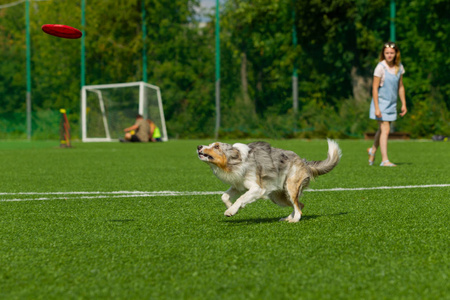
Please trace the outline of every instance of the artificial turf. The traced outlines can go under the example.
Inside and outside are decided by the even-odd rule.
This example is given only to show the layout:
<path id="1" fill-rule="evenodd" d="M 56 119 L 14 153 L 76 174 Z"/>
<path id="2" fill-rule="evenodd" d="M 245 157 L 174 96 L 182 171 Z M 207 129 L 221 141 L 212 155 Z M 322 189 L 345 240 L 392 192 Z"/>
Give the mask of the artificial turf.
<path id="1" fill-rule="evenodd" d="M 450 196 L 449 143 L 406 141 L 389 143 L 390 158 L 399 167 L 387 168 L 376 166 L 368 167 L 366 151 L 369 141 L 339 141 L 343 154 L 341 162 L 330 174 L 318 177 L 310 186 L 314 190 L 329 190 L 305 192 L 301 201 L 305 204 L 304 215 L 300 223 L 292 224 L 277 221 L 291 213 L 290 208 L 281 208 L 265 200 L 251 204 L 229 219 L 222 215 L 225 210 L 219 194 L 171 196 L 167 194 L 119 198 L 113 191 L 171 191 L 188 192 L 225 191 L 228 187 L 215 178 L 208 166 L 196 158 L 196 144 L 207 144 L 212 141 L 173 141 L 155 144 L 77 143 L 70 149 L 60 149 L 55 142 L 0 142 L 0 299 L 343 299 L 449 299 L 450 256 L 449 229 Z M 313 160 L 325 159 L 327 150 L 326 140 L 271 140 L 272 145 L 297 152 L 302 157 Z M 387 189 L 347 190 L 353 188 L 436 185 L 445 184 L 441 186 Z M 92 194 L 72 194 L 72 192 L 88 192 Z M 347 188 L 338 192 L 332 188 Z"/>

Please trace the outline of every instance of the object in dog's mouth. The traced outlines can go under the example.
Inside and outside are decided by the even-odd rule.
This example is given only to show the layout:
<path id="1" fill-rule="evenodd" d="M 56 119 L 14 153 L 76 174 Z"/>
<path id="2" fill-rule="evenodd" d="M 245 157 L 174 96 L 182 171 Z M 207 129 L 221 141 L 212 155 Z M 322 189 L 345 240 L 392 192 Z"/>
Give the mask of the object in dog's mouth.
<path id="1" fill-rule="evenodd" d="M 213 157 L 208 155 L 201 152 L 199 152 L 199 157 L 201 158 L 205 158 L 209 160 L 214 158 Z"/>
<path id="2" fill-rule="evenodd" d="M 248 144 L 237 143 L 232 145 L 218 142 L 209 145 L 197 146 L 198 158 L 210 166 L 215 176 L 225 183 L 229 184 L 230 188 L 223 194 L 221 198 L 227 208 L 224 215 L 230 217 L 234 215 L 243 207 L 259 199 L 269 199 L 276 204 L 282 206 L 289 206 L 293 208 L 293 213 L 280 220 L 295 223 L 301 219 L 304 204 L 298 200 L 303 191 L 314 178 L 329 173 L 340 162 L 341 151 L 337 143 L 328 139 L 328 150 L 326 159 L 319 161 L 309 161 L 300 157 L 292 151 L 276 148 L 265 142 L 256 142 Z"/>
<path id="3" fill-rule="evenodd" d="M 209 160 L 213 159 L 213 157 L 207 154 L 202 151 L 203 147 L 204 146 L 199 146 L 197 147 L 198 157 L 202 160 L 206 159 Z"/>

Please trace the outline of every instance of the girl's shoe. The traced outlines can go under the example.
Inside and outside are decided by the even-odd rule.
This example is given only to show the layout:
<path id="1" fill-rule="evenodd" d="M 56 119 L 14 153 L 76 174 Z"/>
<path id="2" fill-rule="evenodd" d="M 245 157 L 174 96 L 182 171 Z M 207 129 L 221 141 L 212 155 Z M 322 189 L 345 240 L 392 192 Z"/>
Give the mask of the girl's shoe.
<path id="1" fill-rule="evenodd" d="M 367 151 L 369 156 L 369 160 L 368 161 L 370 166 L 374 165 L 373 164 L 375 159 L 375 155 L 372 151 L 372 147 L 370 148 L 368 148 Z"/>
<path id="2" fill-rule="evenodd" d="M 381 162 L 380 166 L 389 167 L 394 167 L 398 166 L 388 160 Z"/>

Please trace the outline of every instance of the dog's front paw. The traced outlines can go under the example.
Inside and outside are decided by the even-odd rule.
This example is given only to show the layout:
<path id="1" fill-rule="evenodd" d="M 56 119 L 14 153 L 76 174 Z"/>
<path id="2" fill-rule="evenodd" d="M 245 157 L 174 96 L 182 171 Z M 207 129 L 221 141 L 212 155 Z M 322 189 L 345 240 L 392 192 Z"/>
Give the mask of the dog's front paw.
<path id="1" fill-rule="evenodd" d="M 228 209 L 229 208 L 231 207 L 233 203 L 230 200 L 230 195 L 228 193 L 224 193 L 221 197 L 221 199 Z"/>
<path id="2" fill-rule="evenodd" d="M 230 208 L 225 211 L 224 215 L 228 217 L 230 217 L 234 215 L 238 212 L 239 207 L 235 205 L 232 205 Z"/>

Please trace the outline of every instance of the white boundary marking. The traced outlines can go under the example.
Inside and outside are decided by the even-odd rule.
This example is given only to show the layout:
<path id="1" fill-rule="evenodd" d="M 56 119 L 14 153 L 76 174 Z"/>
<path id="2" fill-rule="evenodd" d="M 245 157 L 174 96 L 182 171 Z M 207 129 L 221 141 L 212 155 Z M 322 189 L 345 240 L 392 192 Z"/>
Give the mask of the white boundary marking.
<path id="1" fill-rule="evenodd" d="M 152 197 L 181 196 L 204 195 L 215 195 L 222 194 L 222 191 L 204 191 L 206 192 L 197 191 L 121 191 L 105 192 L 97 191 L 81 191 L 77 192 L 30 192 L 4 193 L 0 192 L 0 196 L 36 196 L 41 195 L 45 196 L 54 195 L 60 197 L 48 197 L 26 198 L 0 199 L 0 202 L 36 201 L 51 200 L 61 200 L 84 199 L 118 198 L 147 197 Z M 435 188 L 450 187 L 450 184 L 430 184 L 428 185 L 419 185 L 397 186 L 366 187 L 356 188 L 342 188 L 320 189 L 308 189 L 304 192 L 329 192 L 352 191 L 378 190 L 401 189 L 430 188 Z M 67 197 L 66 195 L 70 195 L 72 197 Z"/>
<path id="2" fill-rule="evenodd" d="M 314 189 L 306 190 L 305 191 L 317 192 L 332 191 L 355 191 L 370 190 L 374 190 L 395 189 L 405 189 L 422 188 L 443 187 L 450 187 L 450 184 L 431 184 L 429 185 L 419 185 L 399 186 L 389 186 L 373 187 L 353 188 L 340 188 L 324 189 L 320 189 L 312 190 Z"/>

